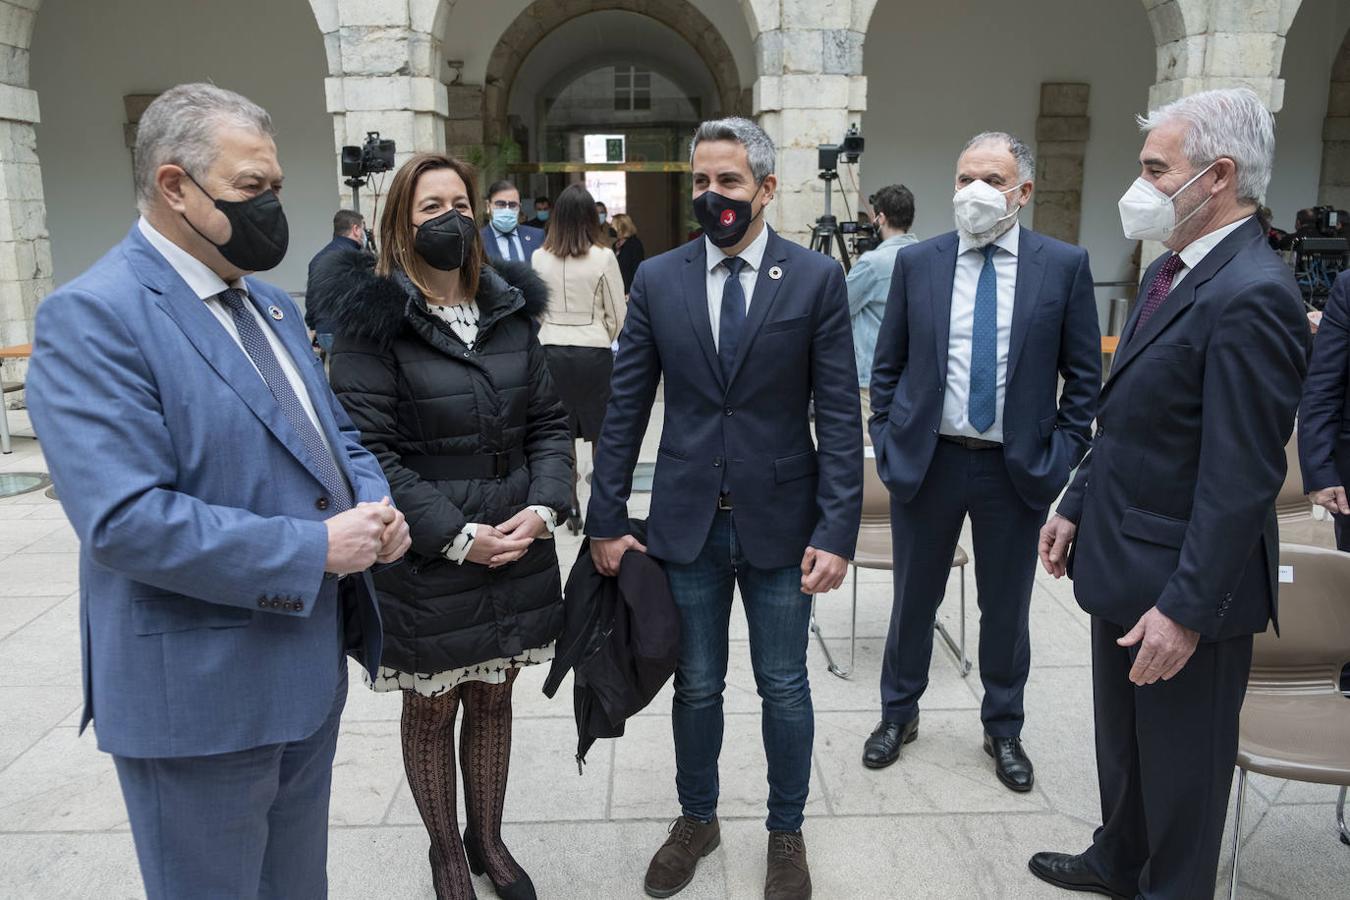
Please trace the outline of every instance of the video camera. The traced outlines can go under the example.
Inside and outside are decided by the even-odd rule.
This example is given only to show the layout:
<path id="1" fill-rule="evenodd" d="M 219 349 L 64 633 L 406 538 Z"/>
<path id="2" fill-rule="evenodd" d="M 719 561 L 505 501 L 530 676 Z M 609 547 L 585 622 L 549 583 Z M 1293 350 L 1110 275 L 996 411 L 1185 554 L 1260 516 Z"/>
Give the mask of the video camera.
<path id="1" fill-rule="evenodd" d="M 395 144 L 393 140 L 381 139 L 378 131 L 367 132 L 367 139 L 362 146 L 344 146 L 341 150 L 341 173 L 349 179 L 365 179 L 368 175 L 391 171 L 395 166 Z"/>
<path id="2" fill-rule="evenodd" d="M 1319 206 L 1312 209 L 1314 216 L 1311 224 L 1305 226 L 1301 232 L 1287 238 L 1282 248 L 1287 262 L 1292 268 L 1304 300 L 1309 309 L 1320 310 L 1325 307 L 1333 284 L 1339 274 L 1350 267 L 1350 241 L 1341 236 L 1341 228 L 1350 224 L 1342 221 L 1337 210 L 1329 206 Z"/>
<path id="3" fill-rule="evenodd" d="M 856 123 L 848 128 L 841 144 L 818 144 L 818 177 L 825 182 L 825 197 L 824 214 L 817 219 L 812 231 L 810 248 L 829 256 L 837 249 L 846 272 L 851 269 L 851 258 L 843 235 L 854 235 L 853 256 L 865 251 L 860 245 L 869 250 L 877 244 L 866 245 L 875 238 L 874 226 L 855 222 L 840 223 L 832 213 L 832 183 L 839 179 L 838 166 L 841 160 L 847 164 L 857 163 L 865 149 L 865 142 Z M 855 236 L 860 233 L 864 236 L 860 239 Z"/>

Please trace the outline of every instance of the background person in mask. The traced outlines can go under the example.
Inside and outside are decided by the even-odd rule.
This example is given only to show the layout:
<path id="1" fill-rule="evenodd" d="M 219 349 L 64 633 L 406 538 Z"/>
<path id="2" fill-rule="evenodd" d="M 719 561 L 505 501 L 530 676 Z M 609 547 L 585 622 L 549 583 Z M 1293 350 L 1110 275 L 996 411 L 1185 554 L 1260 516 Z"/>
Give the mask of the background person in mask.
<path id="1" fill-rule="evenodd" d="M 1084 854 L 1039 853 L 1029 861 L 1033 874 L 1071 890 L 1150 898 L 1208 898 L 1213 890 L 1238 743 L 1238 723 L 1251 663 L 1252 637 L 1277 616 L 1278 537 L 1274 502 L 1286 472 L 1286 452 L 1308 362 L 1309 331 L 1298 287 L 1254 214 L 1270 179 L 1274 147 L 1274 117 L 1246 88 L 1203 92 L 1183 98 L 1139 119 L 1145 137 L 1139 177 L 1119 202 L 1126 237 L 1163 242 L 1168 251 L 1150 265 L 1102 395 L 1096 440 L 1040 539 L 1041 562 L 1056 577 L 1071 574 L 1078 603 L 1091 615 L 1096 742 L 1103 822 Z"/>
<path id="2" fill-rule="evenodd" d="M 409 544 L 404 519 L 388 502 L 389 485 L 330 391 L 315 361 L 300 312 L 286 293 L 248 275 L 279 264 L 287 247 L 286 219 L 276 195 L 282 181 L 269 114 L 240 95 L 203 83 L 172 87 L 151 103 L 138 124 L 135 179 L 141 218 L 115 250 L 41 303 L 28 385 L 30 411 L 65 510 L 80 539 L 85 702 L 82 726 L 95 719 L 99 748 L 114 755 L 147 895 L 154 900 L 188 897 L 314 897 L 325 893 L 330 776 L 347 683 L 344 647 L 374 667 L 382 650 L 380 622 L 367 569 L 400 558 Z"/>
<path id="3" fill-rule="evenodd" d="M 309 263 L 307 277 L 305 320 L 306 324 L 314 334 L 315 344 L 326 354 L 331 353 L 333 345 L 332 328 L 316 299 L 317 295 L 313 288 L 316 278 L 324 268 L 334 263 L 338 256 L 345 254 L 357 254 L 366 252 L 366 228 L 363 216 L 354 210 L 342 209 L 335 214 L 333 222 L 333 236 L 330 242 L 319 250 Z"/>
<path id="4" fill-rule="evenodd" d="M 763 707 L 763 744 L 768 763 L 768 868 L 765 895 L 770 900 L 806 899 L 812 891 L 801 830 L 810 774 L 814 724 L 806 662 L 811 596 L 838 588 L 853 554 L 861 512 L 862 446 L 856 375 L 842 267 L 836 261 L 781 239 L 762 218 L 777 189 L 774 145 L 761 128 L 745 118 L 703 122 L 695 132 L 691 151 L 694 209 L 707 236 L 644 262 L 636 272 L 596 460 L 586 528 L 598 571 L 614 575 L 626 551 L 648 551 L 629 532 L 627 504 L 634 471 L 658 385 L 664 376 L 666 412 L 648 523 L 650 553 L 664 562 L 683 623 L 673 709 L 679 818 L 648 868 L 644 886 L 651 896 L 670 897 L 692 881 L 698 861 L 718 845 L 718 762 L 723 736 L 722 697 L 728 662 L 728 628 L 734 589 L 739 585 L 750 632 L 751 661 Z M 816 445 L 808 415 L 808 401 L 814 396 Z"/>
<path id="5" fill-rule="evenodd" d="M 524 224 L 540 230 L 547 230 L 551 215 L 552 204 L 549 197 L 541 195 L 534 198 L 534 216 Z"/>
<path id="6" fill-rule="evenodd" d="M 957 230 L 898 252 L 872 374 L 870 427 L 880 476 L 891 491 L 895 595 L 880 684 L 882 720 L 864 746 L 863 764 L 873 769 L 889 766 L 918 731 L 919 703 L 927 685 L 936 611 L 945 593 L 951 561 L 966 516 L 971 518 L 980 618 L 979 670 L 985 691 L 981 709 L 985 750 L 993 759 L 996 776 L 1009 789 L 1023 793 L 1033 787 L 1033 766 L 1019 741 L 1024 722 L 1023 696 L 1030 663 L 1028 619 L 1038 535 L 1050 505 L 1087 449 L 1100 383 L 1100 335 L 1087 252 L 1019 226 L 1018 215 L 1031 198 L 1035 165 L 1031 149 L 1013 135 L 994 131 L 971 138 L 957 161 L 953 204 Z"/>
<path id="7" fill-rule="evenodd" d="M 469 872 L 486 872 L 501 897 L 534 900 L 532 881 L 502 842 L 501 822 L 510 761 L 513 681 L 521 667 L 549 660 L 562 622 L 560 574 L 551 532 L 570 504 L 571 447 L 565 415 L 553 389 L 536 331 L 548 301 L 546 289 L 525 264 L 487 264 L 475 225 L 473 172 L 463 161 L 427 152 L 413 157 L 395 174 L 381 216 L 378 261 L 340 274 L 321 286 L 336 332 L 330 379 L 372 453 L 379 459 L 411 528 L 412 548 L 406 564 L 375 576 L 387 634 L 382 663 L 370 686 L 377 691 L 402 691 L 403 767 L 428 834 L 433 885 L 439 900 L 461 900 L 475 896 Z M 462 841 L 457 822 L 455 721 L 462 704 L 460 760 L 468 825 Z"/>
<path id="8" fill-rule="evenodd" d="M 507 180 L 494 183 L 489 190 L 488 201 L 489 223 L 481 228 L 483 247 L 489 260 L 529 263 L 535 251 L 542 245 L 544 234 L 542 230 L 520 223 L 521 204 L 519 190 Z"/>

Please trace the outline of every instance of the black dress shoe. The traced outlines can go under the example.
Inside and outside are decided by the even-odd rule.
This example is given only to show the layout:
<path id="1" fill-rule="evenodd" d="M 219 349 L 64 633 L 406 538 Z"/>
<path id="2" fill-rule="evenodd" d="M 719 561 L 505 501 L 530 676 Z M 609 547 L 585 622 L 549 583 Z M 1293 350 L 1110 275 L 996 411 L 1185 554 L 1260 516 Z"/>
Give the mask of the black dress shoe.
<path id="1" fill-rule="evenodd" d="M 1132 888 L 1108 885 L 1089 867 L 1083 856 L 1051 852 L 1039 852 L 1029 860 L 1029 868 L 1032 874 L 1046 882 L 1066 890 L 1101 894 L 1120 900 L 1134 900 L 1138 892 Z"/>
<path id="2" fill-rule="evenodd" d="M 1016 792 L 1030 792 L 1034 783 L 1034 767 L 1024 751 L 1019 738 L 1013 737 L 992 737 L 986 734 L 984 738 L 984 751 L 995 760 L 997 778 L 1008 788 Z"/>
<path id="3" fill-rule="evenodd" d="M 884 768 L 892 764 L 898 759 L 902 745 L 910 743 L 916 739 L 919 719 L 917 714 L 912 720 L 906 723 L 881 722 L 864 744 L 863 765 L 874 769 Z"/>

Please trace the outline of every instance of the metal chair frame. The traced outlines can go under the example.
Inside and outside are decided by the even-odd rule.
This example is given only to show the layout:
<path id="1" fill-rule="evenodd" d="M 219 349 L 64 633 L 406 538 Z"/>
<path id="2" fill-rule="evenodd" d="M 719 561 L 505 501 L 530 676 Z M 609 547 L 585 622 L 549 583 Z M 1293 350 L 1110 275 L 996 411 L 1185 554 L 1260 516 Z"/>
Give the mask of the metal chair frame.
<path id="1" fill-rule="evenodd" d="M 21 390 L 25 385 L 21 382 L 0 382 L 0 454 L 9 455 L 12 451 L 12 442 L 7 417 L 7 405 L 3 395 Z"/>
<path id="2" fill-rule="evenodd" d="M 1233 861 L 1229 896 L 1230 900 L 1236 900 L 1238 889 L 1242 827 L 1242 820 L 1248 772 L 1239 766 L 1238 771 L 1239 778 L 1234 822 Z M 1336 812 L 1339 838 L 1342 843 L 1350 847 L 1350 828 L 1347 824 L 1345 813 L 1347 794 L 1350 788 L 1342 786 L 1339 793 Z"/>

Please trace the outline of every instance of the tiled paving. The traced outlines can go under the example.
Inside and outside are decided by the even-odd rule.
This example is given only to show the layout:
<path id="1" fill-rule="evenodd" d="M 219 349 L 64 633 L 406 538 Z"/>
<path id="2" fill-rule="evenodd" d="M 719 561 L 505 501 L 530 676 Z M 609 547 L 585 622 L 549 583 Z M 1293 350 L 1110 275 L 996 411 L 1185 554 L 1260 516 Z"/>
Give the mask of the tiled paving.
<path id="1" fill-rule="evenodd" d="M 1037 766 L 1037 787 L 1028 795 L 1011 794 L 996 782 L 980 745 L 978 669 L 963 680 L 945 650 L 935 651 L 921 737 L 894 767 L 877 773 L 860 766 L 861 744 L 877 720 L 877 678 L 891 592 L 887 573 L 862 573 L 857 672 L 847 683 L 828 674 L 818 647 L 810 649 L 818 735 L 806 832 L 817 898 L 1068 897 L 1034 880 L 1025 861 L 1036 849 L 1081 849 L 1090 838 L 1098 813 L 1092 742 L 1087 620 L 1072 599 L 1070 585 L 1038 576 L 1032 608 L 1033 667 L 1028 689 L 1025 743 Z M 77 543 L 57 504 L 38 493 L 0 501 L 0 822 L 0 896 L 29 900 L 138 897 L 141 892 L 130 835 L 112 766 L 89 735 L 78 738 L 79 666 L 76 608 Z M 625 738 L 595 746 L 584 775 L 577 775 L 569 686 L 552 702 L 539 692 L 545 672 L 534 668 L 518 681 L 513 766 L 507 809 L 506 838 L 545 898 L 639 898 L 642 873 L 676 811 L 668 692 L 631 725 Z M 425 840 L 403 775 L 398 738 L 399 699 L 368 692 L 354 676 L 338 751 L 331 815 L 330 880 L 334 898 L 431 898 Z M 1334 826 L 1335 789 L 1255 777 L 1244 822 L 1243 898 L 1342 898 L 1350 895 L 1350 849 L 1337 842 Z M 722 768 L 724 840 L 682 898 L 759 898 L 763 896 L 765 769 L 743 620 L 737 615 L 727 693 L 727 736 Z M 0 472 L 46 468 L 23 412 L 11 412 L 16 453 L 0 458 Z M 820 621 L 839 652 L 848 622 L 848 588 L 821 600 Z M 973 645 L 980 629 L 974 578 L 968 580 L 967 627 Z M 956 625 L 956 574 L 941 616 Z M 562 535 L 560 555 L 570 562 L 580 541 Z M 479 879 L 480 896 L 492 896 L 490 884 Z M 1227 850 L 1221 869 L 1226 895 Z"/>

